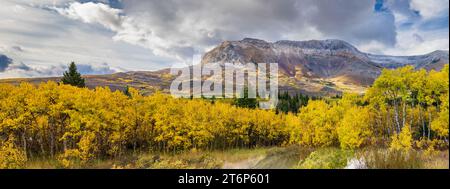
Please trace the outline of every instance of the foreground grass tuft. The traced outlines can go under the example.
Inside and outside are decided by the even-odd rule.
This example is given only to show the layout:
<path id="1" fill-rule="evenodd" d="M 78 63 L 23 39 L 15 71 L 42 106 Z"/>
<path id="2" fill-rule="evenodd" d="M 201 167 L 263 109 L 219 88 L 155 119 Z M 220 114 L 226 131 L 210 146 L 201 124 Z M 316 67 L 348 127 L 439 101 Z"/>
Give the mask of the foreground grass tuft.
<path id="1" fill-rule="evenodd" d="M 306 169 L 338 169 L 345 168 L 347 164 L 348 161 L 352 158 L 353 154 L 353 152 L 336 148 L 322 148 L 324 149 L 319 149 L 313 152 L 303 161 L 299 162 L 298 166 L 295 168 Z"/>
<path id="2" fill-rule="evenodd" d="M 359 158 L 364 160 L 367 168 L 372 169 L 448 169 L 449 165 L 448 160 L 448 151 L 439 151 L 432 155 L 429 154 L 425 151 L 418 150 L 400 151 L 384 149 L 371 149 L 369 150 L 361 151 L 358 155 Z"/>

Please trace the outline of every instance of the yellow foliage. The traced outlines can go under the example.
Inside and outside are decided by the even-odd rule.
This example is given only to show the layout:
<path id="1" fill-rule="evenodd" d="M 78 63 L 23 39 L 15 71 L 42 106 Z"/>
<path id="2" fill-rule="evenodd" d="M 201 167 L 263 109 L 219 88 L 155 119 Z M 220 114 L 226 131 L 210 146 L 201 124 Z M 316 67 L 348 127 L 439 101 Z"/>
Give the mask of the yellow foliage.
<path id="1" fill-rule="evenodd" d="M 432 157 L 438 154 L 440 152 L 436 149 L 439 148 L 440 142 L 439 140 L 435 140 L 421 139 L 422 140 L 415 141 L 415 147 L 421 150 L 423 150 L 424 155 L 428 157 Z"/>
<path id="2" fill-rule="evenodd" d="M 413 139 L 412 141 L 412 136 L 409 125 L 405 125 L 402 129 L 402 131 L 398 134 L 393 135 L 391 139 L 392 139 L 390 147 L 391 150 L 402 151 L 408 151 L 412 149 L 412 145 Z"/>
<path id="3" fill-rule="evenodd" d="M 25 152 L 17 148 L 15 144 L 14 143 L 14 137 L 10 137 L 6 142 L 0 143 L 0 169 L 15 169 L 24 168 L 27 160 Z"/>
<path id="4" fill-rule="evenodd" d="M 25 83 L 15 87 L 7 85 L 0 86 L 11 91 L 10 93 L 0 93 L 0 134 L 20 133 L 17 137 L 29 139 L 23 144 L 30 152 L 52 156 L 60 153 L 59 158 L 66 165 L 71 160 L 79 161 L 83 164 L 100 155 L 119 156 L 131 147 L 133 150 L 138 148 L 155 150 L 172 151 L 188 150 L 194 148 L 202 149 L 215 148 L 248 147 L 281 144 L 286 137 L 284 115 L 278 115 L 273 111 L 239 108 L 229 104 L 218 102 L 212 104 L 208 101 L 197 99 L 175 99 L 166 94 L 156 93 L 150 96 L 142 96 L 136 89 L 129 89 L 130 96 L 126 96 L 121 92 L 99 87 L 94 90 L 80 88 L 48 82 L 42 83 L 37 87 Z"/>
<path id="5" fill-rule="evenodd" d="M 58 162 L 65 168 L 73 168 L 79 165 L 80 159 L 79 161 L 80 153 L 78 149 L 70 149 L 65 151 L 57 157 Z"/>
<path id="6" fill-rule="evenodd" d="M 441 108 L 441 112 L 439 113 L 439 117 L 432 122 L 431 125 L 431 129 L 436 132 L 437 132 L 438 135 L 444 137 L 448 137 L 449 133 L 449 94 L 448 92 L 440 98 L 442 103 Z"/>
<path id="7" fill-rule="evenodd" d="M 79 147 L 75 149 L 68 149 L 58 156 L 58 160 L 63 167 L 68 168 L 72 168 L 78 166 L 84 166 L 88 165 L 89 162 L 95 158 L 96 151 L 98 147 L 95 143 L 95 135 L 92 133 L 85 133 L 81 138 L 77 145 Z"/>
<path id="8" fill-rule="evenodd" d="M 337 136 L 335 128 L 339 119 L 338 112 L 324 101 L 310 101 L 306 107 L 301 108 L 299 118 L 300 123 L 296 126 L 291 129 L 291 134 L 290 139 L 291 143 L 295 143 L 307 146 L 329 146 L 333 144 L 337 141 Z"/>
<path id="9" fill-rule="evenodd" d="M 370 138 L 372 134 L 371 129 L 369 125 L 369 109 L 357 107 L 353 107 L 347 110 L 337 129 L 337 133 L 339 138 L 340 146 L 344 149 L 354 149 L 359 147 L 366 141 Z"/>
<path id="10" fill-rule="evenodd" d="M 0 84 L 0 136 L 11 136 L 17 138 L 16 146 L 3 145 L 2 150 L 11 154 L 0 158 L 20 156 L 22 149 L 27 151 L 22 153 L 50 157 L 57 156 L 63 166 L 68 167 L 85 164 L 98 157 L 117 157 L 129 150 L 144 150 L 174 152 L 193 149 L 202 150 L 236 148 L 292 144 L 315 147 L 329 146 L 340 144 L 342 148 L 354 149 L 366 144 L 370 140 L 375 139 L 383 141 L 386 136 L 392 136 L 391 149 L 411 149 L 412 133 L 423 138 L 438 139 L 448 145 L 449 106 L 448 99 L 448 65 L 441 71 L 414 70 L 411 66 L 392 70 L 385 70 L 363 97 L 356 94 L 346 94 L 340 99 L 331 99 L 312 100 L 296 114 L 286 114 L 268 110 L 239 108 L 221 100 L 212 103 L 208 100 L 196 99 L 175 99 L 168 95 L 157 92 L 149 96 L 140 95 L 138 90 L 130 88 L 128 96 L 119 91 L 112 91 L 108 88 L 99 87 L 95 89 L 81 88 L 50 82 L 42 83 L 37 86 L 27 83 L 16 86 Z M 393 134 L 403 127 L 399 135 Z M 12 158 L 22 163 L 22 158 Z M 428 131 L 430 125 L 433 132 Z"/>

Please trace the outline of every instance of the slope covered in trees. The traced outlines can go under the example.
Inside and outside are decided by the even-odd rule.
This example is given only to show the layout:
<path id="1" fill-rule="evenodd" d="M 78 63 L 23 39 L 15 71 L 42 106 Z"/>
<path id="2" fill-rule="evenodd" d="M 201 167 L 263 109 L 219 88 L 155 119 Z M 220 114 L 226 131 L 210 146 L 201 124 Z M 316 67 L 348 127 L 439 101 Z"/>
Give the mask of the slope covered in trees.
<path id="1" fill-rule="evenodd" d="M 135 89 L 129 88 L 127 94 L 117 91 L 113 92 L 107 88 L 97 88 L 93 90 L 50 82 L 42 83 L 37 87 L 24 82 L 18 86 L 0 85 L 0 168 L 20 168 L 29 158 L 42 157 L 57 159 L 63 167 L 71 167 L 74 163 L 87 164 L 95 159 L 119 157 L 130 151 L 155 151 L 173 153 L 194 149 L 211 150 L 216 149 L 249 148 L 261 146 L 278 146 L 294 144 L 311 147 L 339 146 L 345 149 L 354 149 L 372 145 L 386 146 L 396 150 L 416 148 L 433 148 L 448 146 L 449 107 L 449 70 L 447 65 L 441 72 L 420 70 L 416 71 L 410 66 L 393 70 L 384 70 L 382 74 L 364 96 L 353 94 L 346 94 L 340 99 L 308 100 L 308 104 L 294 105 L 299 100 L 293 100 L 294 106 L 300 106 L 298 113 L 283 113 L 290 105 L 285 105 L 284 111 L 252 109 L 237 107 L 230 103 L 218 100 L 212 102 L 201 99 L 175 99 L 168 95 L 157 93 L 150 96 L 143 96 Z"/>

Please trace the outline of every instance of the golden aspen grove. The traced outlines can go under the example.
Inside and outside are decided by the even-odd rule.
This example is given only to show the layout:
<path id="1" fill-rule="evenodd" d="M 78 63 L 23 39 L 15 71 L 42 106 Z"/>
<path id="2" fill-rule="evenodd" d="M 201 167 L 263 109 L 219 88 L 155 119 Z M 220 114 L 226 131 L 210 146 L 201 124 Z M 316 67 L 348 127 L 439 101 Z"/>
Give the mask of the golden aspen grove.
<path id="1" fill-rule="evenodd" d="M 382 148 L 387 150 L 404 152 L 417 151 L 430 157 L 440 151 L 448 149 L 449 113 L 449 68 L 447 64 L 441 71 L 415 70 L 409 66 L 391 70 L 385 69 L 379 77 L 364 95 L 344 94 L 340 99 L 329 99 L 311 100 L 296 113 L 285 113 L 268 110 L 244 108 L 238 107 L 224 100 L 186 99 L 175 99 L 169 95 L 158 92 L 148 96 L 141 95 L 138 90 L 130 88 L 128 94 L 100 87 L 94 89 L 82 88 L 51 82 L 42 83 L 37 86 L 27 83 L 16 86 L 4 84 L 0 84 L 0 168 L 25 168 L 28 162 L 41 158 L 56 161 L 60 167 L 70 168 L 78 166 L 87 167 L 98 159 L 114 159 L 126 157 L 130 153 L 143 152 L 177 154 L 189 151 L 205 151 L 295 146 L 311 149 L 336 149 L 348 151 L 356 151 L 368 148 Z"/>

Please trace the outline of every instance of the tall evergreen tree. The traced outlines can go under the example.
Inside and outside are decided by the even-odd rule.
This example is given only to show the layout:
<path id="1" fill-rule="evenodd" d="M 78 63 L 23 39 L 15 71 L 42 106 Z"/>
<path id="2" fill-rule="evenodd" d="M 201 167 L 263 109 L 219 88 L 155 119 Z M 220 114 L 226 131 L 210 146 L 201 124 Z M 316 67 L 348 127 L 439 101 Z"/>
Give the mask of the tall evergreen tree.
<path id="1" fill-rule="evenodd" d="M 127 84 L 123 92 L 125 95 L 131 98 L 131 94 L 129 90 L 129 86 Z"/>
<path id="2" fill-rule="evenodd" d="M 77 67 L 74 62 L 70 62 L 72 63 L 69 65 L 68 71 L 65 71 L 61 80 L 62 83 L 78 87 L 85 87 L 85 79 L 80 76 L 82 75 L 78 72 Z"/>
<path id="3" fill-rule="evenodd" d="M 241 98 L 237 98 L 234 100 L 234 104 L 238 107 L 250 108 L 254 109 L 254 108 L 258 107 L 258 102 L 256 98 L 249 98 L 249 92 L 250 92 L 247 86 L 245 86 L 243 92 L 243 97 Z"/>

